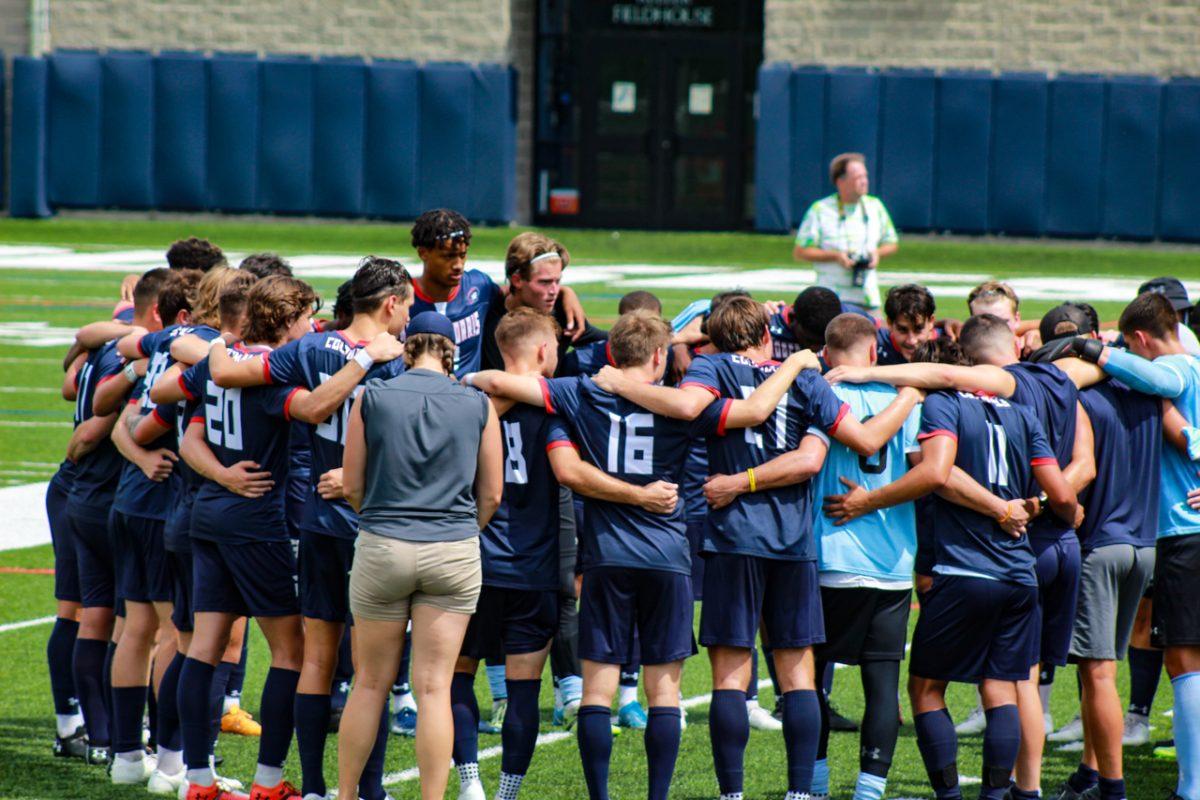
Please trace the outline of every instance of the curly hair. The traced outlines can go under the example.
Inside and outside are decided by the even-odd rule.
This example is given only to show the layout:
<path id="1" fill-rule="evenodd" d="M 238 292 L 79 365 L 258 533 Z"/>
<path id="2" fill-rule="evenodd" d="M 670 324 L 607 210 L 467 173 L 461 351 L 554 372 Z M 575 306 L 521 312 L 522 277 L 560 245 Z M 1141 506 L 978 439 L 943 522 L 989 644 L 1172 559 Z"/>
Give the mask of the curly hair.
<path id="1" fill-rule="evenodd" d="M 459 213 L 450 209 L 439 208 L 424 212 L 415 221 L 411 230 L 411 244 L 413 248 L 434 249 L 448 242 L 460 241 L 469 246 L 471 239 L 470 223 Z"/>
<path id="2" fill-rule="evenodd" d="M 187 239 L 179 240 L 173 243 L 166 252 L 166 259 L 171 269 L 196 269 L 206 273 L 213 268 L 227 266 L 227 260 L 221 249 L 207 240 L 199 238 L 193 236 Z"/>
<path id="3" fill-rule="evenodd" d="M 510 280 L 513 275 L 519 275 L 523 281 L 531 278 L 533 260 L 543 256 L 557 255 L 565 271 L 570 261 L 570 255 L 566 248 L 558 242 L 538 232 L 529 231 L 519 234 L 511 240 L 507 250 L 505 261 L 505 274 Z"/>
<path id="4" fill-rule="evenodd" d="M 406 338 L 404 345 L 404 361 L 407 368 L 411 369 L 416 361 L 424 355 L 429 355 L 440 359 L 443 372 L 447 375 L 453 375 L 456 347 L 455 343 L 446 337 L 431 333 L 419 333 Z"/>
<path id="5" fill-rule="evenodd" d="M 226 267 L 218 267 L 204 274 L 197 287 L 194 303 L 192 307 L 192 324 L 218 327 L 220 323 L 220 297 L 226 288 L 249 278 L 253 283 L 253 276 L 239 270 Z"/>
<path id="6" fill-rule="evenodd" d="M 250 290 L 247 296 L 247 320 L 243 330 L 243 336 L 246 342 L 268 344 L 278 342 L 303 313 L 312 309 L 319 303 L 319 298 L 313 288 L 303 281 L 288 276 L 273 276 L 257 282 Z"/>
<path id="7" fill-rule="evenodd" d="M 918 284 L 906 284 L 891 287 L 888 292 L 884 304 L 885 315 L 889 321 L 894 322 L 906 316 L 911 323 L 920 325 L 930 321 L 934 318 L 936 307 L 934 296 L 925 286 Z"/>
<path id="8" fill-rule="evenodd" d="M 289 263 L 277 254 L 268 252 L 250 254 L 244 258 L 239 265 L 239 269 L 246 271 L 261 279 L 274 275 L 293 276 L 293 271 Z"/>

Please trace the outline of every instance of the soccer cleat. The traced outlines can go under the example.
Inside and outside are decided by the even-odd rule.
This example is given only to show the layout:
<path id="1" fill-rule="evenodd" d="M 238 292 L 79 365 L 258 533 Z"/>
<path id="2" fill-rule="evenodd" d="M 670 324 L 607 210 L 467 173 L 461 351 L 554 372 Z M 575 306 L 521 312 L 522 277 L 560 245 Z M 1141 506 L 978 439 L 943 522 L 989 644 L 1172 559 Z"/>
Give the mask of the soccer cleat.
<path id="1" fill-rule="evenodd" d="M 335 686 L 331 695 L 331 700 L 330 704 L 331 708 L 328 730 L 329 733 L 337 733 L 340 727 L 340 723 L 350 690 L 350 683 L 342 681 Z"/>
<path id="2" fill-rule="evenodd" d="M 859 729 L 859 724 L 841 714 L 831 702 L 827 702 L 827 706 L 829 714 L 828 718 L 830 731 L 845 732 L 857 732 Z"/>
<path id="3" fill-rule="evenodd" d="M 493 702 L 492 715 L 490 719 L 485 721 L 481 718 L 478 724 L 477 729 L 479 733 L 488 734 L 499 734 L 502 728 L 504 719 L 507 709 L 507 698 Z"/>
<path id="4" fill-rule="evenodd" d="M 1132 714 L 1125 714 L 1124 727 L 1122 739 L 1123 746 L 1141 746 L 1149 743 L 1151 731 L 1148 718 Z"/>
<path id="5" fill-rule="evenodd" d="M 156 768 L 150 776 L 146 786 L 149 793 L 159 795 L 176 795 L 181 785 L 185 782 L 186 774 L 186 769 L 181 769 L 176 775 L 171 775 Z"/>
<path id="6" fill-rule="evenodd" d="M 576 721 L 581 702 L 580 698 L 568 701 L 561 709 L 555 709 L 553 720 L 554 724 L 562 726 L 568 730 L 572 729 Z"/>
<path id="7" fill-rule="evenodd" d="M 1172 761 L 1177 761 L 1177 751 L 1173 739 L 1169 744 L 1165 744 L 1155 747 L 1152 754 L 1155 758 Z"/>
<path id="8" fill-rule="evenodd" d="M 78 758 L 82 760 L 87 760 L 88 748 L 85 729 L 82 725 L 76 728 L 75 732 L 66 737 L 56 736 L 53 748 L 54 757 L 69 758 Z"/>
<path id="9" fill-rule="evenodd" d="M 767 710 L 757 703 L 748 704 L 748 710 L 749 724 L 752 729 L 767 731 L 778 731 L 782 730 L 782 722 L 778 720 L 767 711 Z"/>
<path id="10" fill-rule="evenodd" d="M 392 723 L 390 727 L 391 732 L 396 735 L 408 737 L 412 737 L 416 736 L 417 714 L 416 710 L 406 707 L 402 707 L 395 715 Z"/>
<path id="11" fill-rule="evenodd" d="M 290 782 L 285 780 L 272 787 L 264 787 L 258 784 L 253 784 L 249 796 L 250 800 L 302 800 L 300 793 Z"/>
<path id="12" fill-rule="evenodd" d="M 1044 736 L 1048 736 L 1054 732 L 1054 724 L 1052 716 L 1050 712 L 1046 712 L 1043 717 L 1044 721 Z"/>
<path id="13" fill-rule="evenodd" d="M 1064 781 L 1051 797 L 1054 800 L 1079 800 L 1082 795 L 1073 788 L 1068 781 Z"/>
<path id="14" fill-rule="evenodd" d="M 1075 718 L 1057 730 L 1052 732 L 1047 736 L 1047 740 L 1051 742 L 1071 742 L 1082 741 L 1083 737 L 1083 725 L 1080 717 L 1076 716 Z"/>
<path id="15" fill-rule="evenodd" d="M 480 779 L 473 779 L 461 784 L 458 795 L 458 800 L 487 800 L 487 796 Z"/>
<path id="16" fill-rule="evenodd" d="M 143 755 L 143 757 L 132 761 L 117 757 L 113 760 L 109 770 L 111 782 L 115 785 L 135 785 L 146 783 L 157 767 L 157 758 L 153 756 Z"/>
<path id="17" fill-rule="evenodd" d="M 634 700 L 621 707 L 618 712 L 617 719 L 617 724 L 621 727 L 642 730 L 646 728 L 648 721 L 647 715 L 639 701 Z"/>
<path id="18" fill-rule="evenodd" d="M 98 766 L 106 766 L 109 762 L 111 757 L 110 748 L 106 746 L 93 746 L 89 745 L 87 749 L 86 758 L 87 763 Z"/>
<path id="19" fill-rule="evenodd" d="M 245 736 L 261 736 L 261 725 L 254 720 L 252 716 L 238 705 L 234 705 L 221 717 L 221 732 Z"/>
<path id="20" fill-rule="evenodd" d="M 1074 753 L 1083 751 L 1084 747 L 1084 742 L 1081 740 L 1066 743 L 1058 746 L 1054 749 L 1058 752 Z"/>
<path id="21" fill-rule="evenodd" d="M 182 800 L 249 800 L 247 795 L 223 788 L 219 781 L 210 786 L 204 787 L 185 782 L 182 786 L 186 788 L 186 793 L 181 793 Z"/>
<path id="22" fill-rule="evenodd" d="M 967 719 L 955 726 L 955 733 L 961 735 L 977 735 L 982 733 L 986 727 L 986 716 L 981 706 L 977 705 Z"/>

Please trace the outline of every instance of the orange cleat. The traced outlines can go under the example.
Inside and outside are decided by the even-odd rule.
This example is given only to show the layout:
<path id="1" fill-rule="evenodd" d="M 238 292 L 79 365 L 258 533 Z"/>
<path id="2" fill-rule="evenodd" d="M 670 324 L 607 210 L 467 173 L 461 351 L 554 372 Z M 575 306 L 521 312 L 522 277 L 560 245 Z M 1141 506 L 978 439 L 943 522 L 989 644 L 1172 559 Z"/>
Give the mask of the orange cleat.
<path id="1" fill-rule="evenodd" d="M 215 783 L 211 786 L 203 787 L 192 783 L 187 784 L 186 800 L 248 800 L 247 795 L 240 793 L 222 790 L 219 784 Z"/>
<path id="2" fill-rule="evenodd" d="M 299 790 L 287 781 L 281 781 L 277 786 L 267 788 L 257 784 L 252 785 L 249 800 L 302 800 Z"/>
<path id="3" fill-rule="evenodd" d="M 234 706 L 221 717 L 221 732 L 247 736 L 261 736 L 261 726 L 250 714 L 239 706 Z"/>

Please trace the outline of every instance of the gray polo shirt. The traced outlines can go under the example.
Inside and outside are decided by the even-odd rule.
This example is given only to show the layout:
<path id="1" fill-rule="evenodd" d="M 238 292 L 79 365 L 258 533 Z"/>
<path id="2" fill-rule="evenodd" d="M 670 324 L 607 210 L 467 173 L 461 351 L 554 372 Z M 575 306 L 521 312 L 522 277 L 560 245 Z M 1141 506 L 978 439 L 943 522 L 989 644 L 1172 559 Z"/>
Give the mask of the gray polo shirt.
<path id="1" fill-rule="evenodd" d="M 488 419 L 488 398 L 477 390 L 460 385 L 441 373 L 415 368 L 391 379 L 376 379 L 366 382 L 362 400 L 366 453 L 364 498 L 359 520 L 362 529 L 378 535 L 410 541 L 456 541 L 479 535 L 474 488 L 482 432 Z"/>

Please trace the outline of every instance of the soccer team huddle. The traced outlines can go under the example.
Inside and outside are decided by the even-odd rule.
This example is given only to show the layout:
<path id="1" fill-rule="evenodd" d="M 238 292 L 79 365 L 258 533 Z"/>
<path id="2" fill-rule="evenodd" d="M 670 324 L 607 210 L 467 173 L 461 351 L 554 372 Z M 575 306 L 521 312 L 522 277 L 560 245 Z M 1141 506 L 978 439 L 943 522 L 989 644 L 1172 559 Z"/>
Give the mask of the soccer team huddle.
<path id="1" fill-rule="evenodd" d="M 881 321 L 815 286 L 786 306 L 735 289 L 691 304 L 670 322 L 651 293 L 626 294 L 610 331 L 589 324 L 576 294 L 561 284 L 569 252 L 542 233 L 519 233 L 508 246 L 503 287 L 467 265 L 471 228 L 461 214 L 441 208 L 421 215 L 411 230 L 421 276 L 390 259 L 368 255 L 338 291 L 331 319 L 318 319 L 319 296 L 277 256 L 258 253 L 231 269 L 218 248 L 197 238 L 172 244 L 165 266 L 131 279 L 112 319 L 84 325 L 64 363 L 63 397 L 75 401 L 75 432 L 46 496 L 54 542 L 57 619 L 47 648 L 61 755 L 108 766 L 111 781 L 191 800 L 243 799 L 243 783 L 217 773 L 214 745 L 221 727 L 260 735 L 252 800 L 322 800 L 333 793 L 323 769 L 328 733 L 339 728 L 337 796 L 382 800 L 388 730 L 416 736 L 422 798 L 443 797 L 454 765 L 461 800 L 487 800 L 479 769 L 478 732 L 501 733 L 499 800 L 515 800 L 535 758 L 542 674 L 549 660 L 555 688 L 554 722 L 574 730 L 589 798 L 606 800 L 613 737 L 623 726 L 644 729 L 649 799 L 668 798 L 686 716 L 681 708 L 681 669 L 702 644 L 712 664 L 710 734 L 718 797 L 741 800 L 750 726 L 781 731 L 787 756 L 777 781 L 787 800 L 828 797 L 831 708 L 823 683 L 833 664 L 859 665 L 865 701 L 854 800 L 882 800 L 899 733 L 900 665 L 907 652 L 912 722 L 931 787 L 939 799 L 961 798 L 955 727 L 944 701 L 948 682 L 977 684 L 984 746 L 980 798 L 1039 798 L 1049 692 L 1057 666 L 1079 665 L 1081 765 L 1053 796 L 1123 799 L 1123 713 L 1115 682 L 1140 610 L 1152 605 L 1152 641 L 1135 648 L 1153 688 L 1164 663 L 1172 682 L 1180 799 L 1200 800 L 1200 405 L 1200 361 L 1171 295 L 1179 281 L 1154 280 L 1107 326 L 1087 303 L 1062 303 L 1038 321 L 1021 321 L 1013 289 L 991 281 L 970 293 L 967 320 L 938 319 L 930 290 L 912 283 L 889 290 Z M 246 619 L 256 620 L 271 651 L 256 722 L 223 701 L 243 664 Z M 757 705 L 759 648 L 775 688 L 775 714 Z M 486 661 L 495 713 L 482 716 L 474 690 L 479 661 Z M 302 785 L 282 777 L 294 735 Z M 919 610 L 909 653 L 908 634 L 914 587 Z"/>

